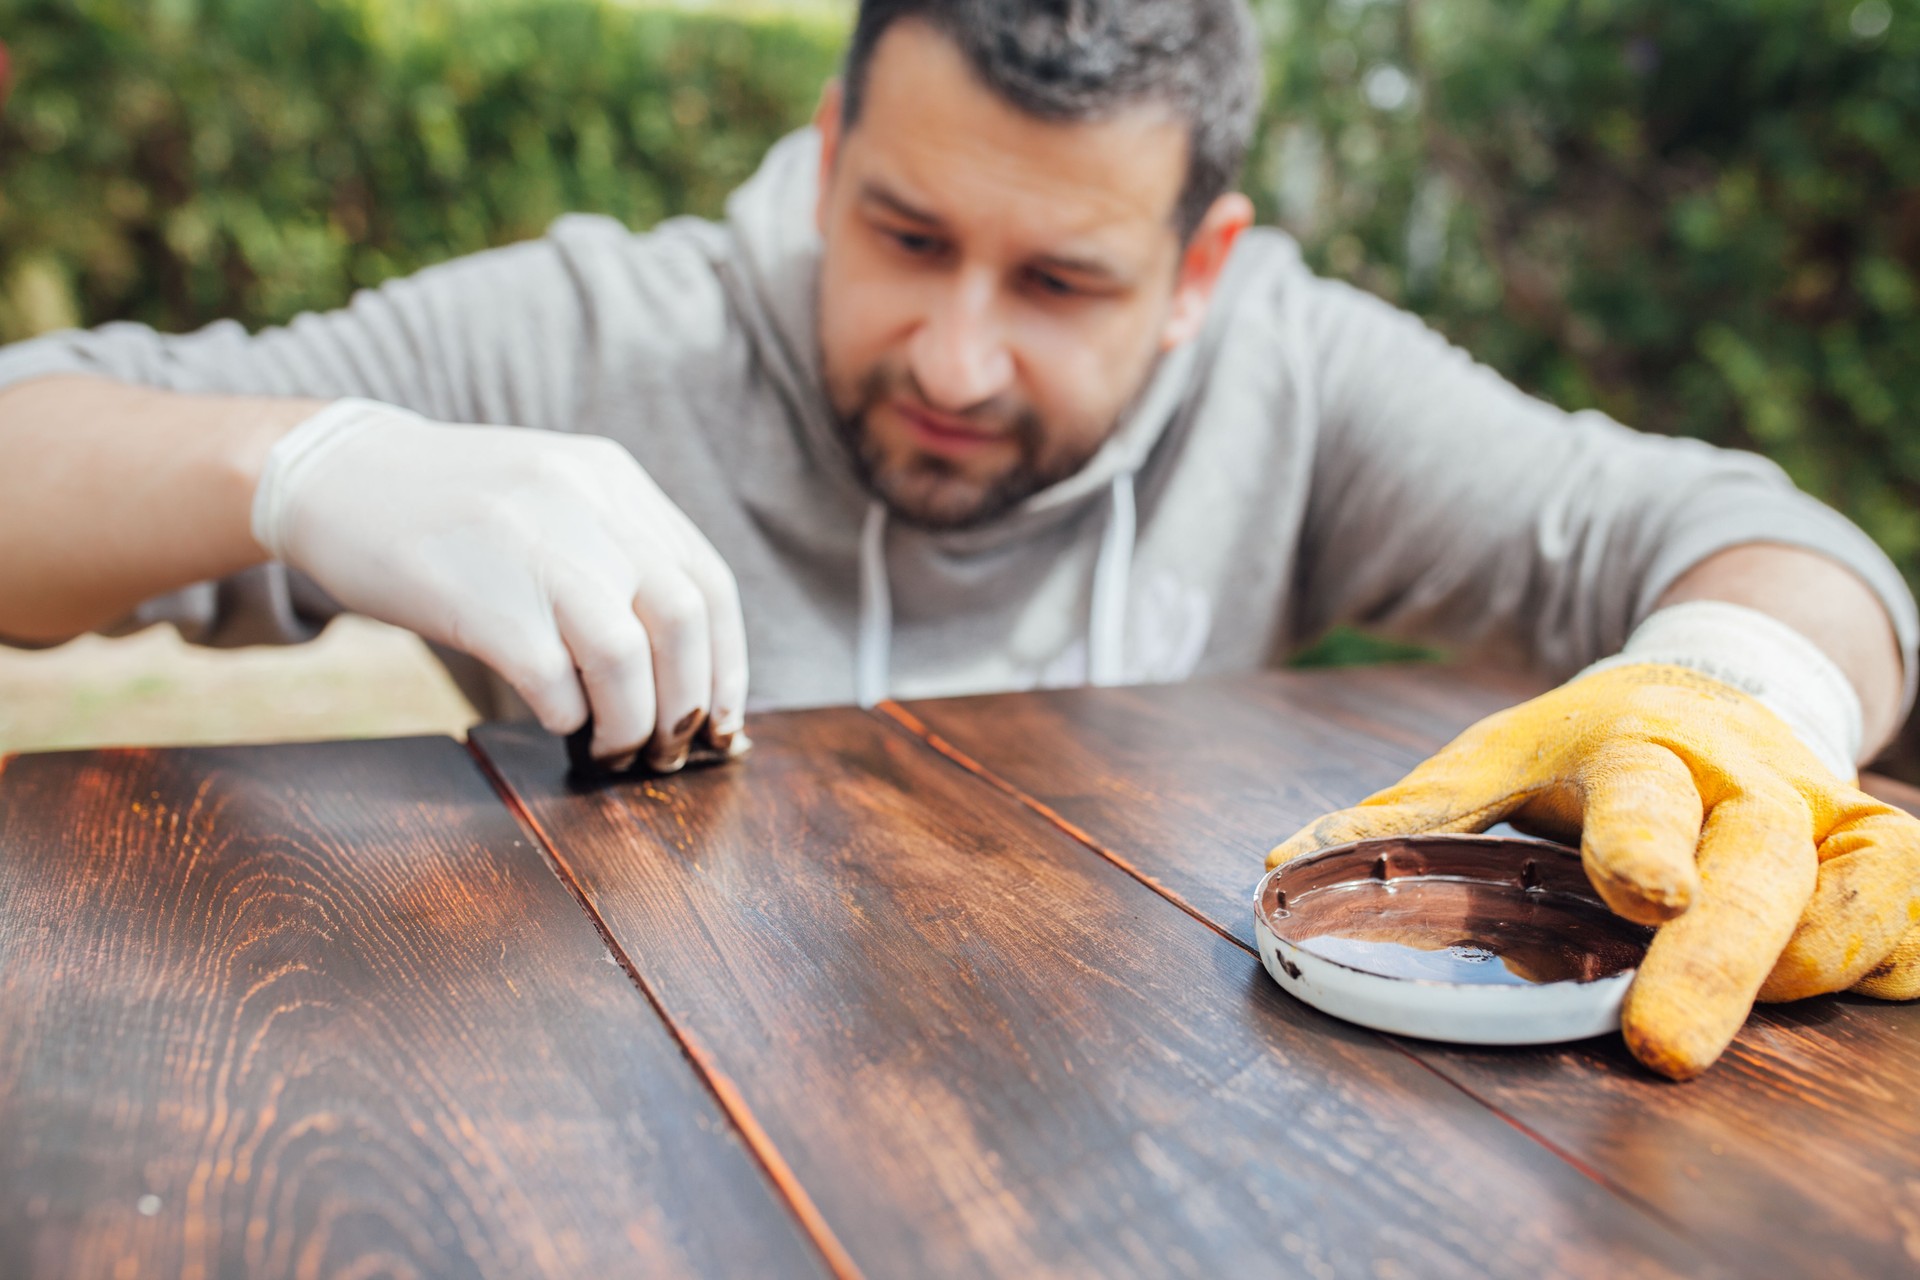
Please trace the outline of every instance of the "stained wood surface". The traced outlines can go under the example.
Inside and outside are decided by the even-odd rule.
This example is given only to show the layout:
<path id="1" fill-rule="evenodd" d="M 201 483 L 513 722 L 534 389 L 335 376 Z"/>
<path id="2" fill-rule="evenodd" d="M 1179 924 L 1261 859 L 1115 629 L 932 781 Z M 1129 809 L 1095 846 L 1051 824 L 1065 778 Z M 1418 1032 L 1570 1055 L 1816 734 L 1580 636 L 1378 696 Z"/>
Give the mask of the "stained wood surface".
<path id="1" fill-rule="evenodd" d="M 819 1274 L 818 1256 L 637 989 L 460 745 L 442 740 L 30 756 L 0 761 L 0 1272 L 8 1276 L 513 1276 Z"/>
<path id="2" fill-rule="evenodd" d="M 868 1276 L 1354 1275 L 1388 1277 L 1712 1274 L 1713 1264 L 1658 1214 L 1622 1199 L 1384 1039 L 1321 1016 L 1283 997 L 1243 949 L 881 718 L 848 710 L 759 717 L 754 754 L 739 766 L 581 792 L 568 788 L 560 745 L 532 731 L 483 727 L 476 742 L 527 810 L 664 1012 L 746 1124 L 764 1135 L 851 1261 Z"/>
<path id="3" fill-rule="evenodd" d="M 1489 1050 L 1400 1042 L 1424 1062 L 1633 1201 L 1663 1216 L 1744 1274 L 1879 1277 L 1920 1274 L 1920 1007 L 1839 996 L 1759 1009 L 1719 1065 L 1697 1081 L 1679 1086 L 1653 1077 L 1633 1062 L 1615 1037 L 1560 1048 Z M 950 757 L 959 756 L 1248 946 L 1253 946 L 1251 897 L 1266 849 L 1324 811 L 1348 805 L 1390 782 L 1474 719 L 1528 693 L 1523 681 L 1414 668 L 1393 671 L 1290 673 L 1164 688 L 1094 691 L 913 703 L 900 711 Z M 1918 794 L 1886 780 L 1868 780 L 1872 790 L 1899 804 Z"/>

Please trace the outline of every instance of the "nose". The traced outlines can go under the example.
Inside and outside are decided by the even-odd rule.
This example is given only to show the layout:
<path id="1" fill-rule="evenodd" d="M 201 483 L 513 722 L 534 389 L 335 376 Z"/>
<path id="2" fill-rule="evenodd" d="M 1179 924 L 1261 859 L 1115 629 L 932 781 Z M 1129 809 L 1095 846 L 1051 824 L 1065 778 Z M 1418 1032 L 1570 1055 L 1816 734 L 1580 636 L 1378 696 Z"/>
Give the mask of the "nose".
<path id="1" fill-rule="evenodd" d="M 1014 363 L 996 305 L 997 281 L 991 271 L 960 271 L 947 279 L 908 346 L 908 360 L 916 383 L 933 409 L 957 413 L 985 403 L 1006 390 L 1012 379 Z"/>

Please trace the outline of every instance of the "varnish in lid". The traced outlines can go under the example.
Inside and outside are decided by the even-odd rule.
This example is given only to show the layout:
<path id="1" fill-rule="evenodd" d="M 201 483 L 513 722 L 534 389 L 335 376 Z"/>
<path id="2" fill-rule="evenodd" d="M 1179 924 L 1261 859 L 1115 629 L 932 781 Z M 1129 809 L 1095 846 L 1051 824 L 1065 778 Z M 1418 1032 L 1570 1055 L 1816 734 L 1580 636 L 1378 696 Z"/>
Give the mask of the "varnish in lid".
<path id="1" fill-rule="evenodd" d="M 1255 894 L 1256 927 L 1263 966 L 1289 993 L 1324 1012 L 1375 1029 L 1428 1039 L 1477 1044 L 1545 1044 L 1617 1031 L 1620 1007 L 1653 931 L 1613 914 L 1590 888 L 1577 851 L 1545 840 L 1477 835 L 1378 838 L 1335 846 L 1284 864 L 1265 875 Z"/>

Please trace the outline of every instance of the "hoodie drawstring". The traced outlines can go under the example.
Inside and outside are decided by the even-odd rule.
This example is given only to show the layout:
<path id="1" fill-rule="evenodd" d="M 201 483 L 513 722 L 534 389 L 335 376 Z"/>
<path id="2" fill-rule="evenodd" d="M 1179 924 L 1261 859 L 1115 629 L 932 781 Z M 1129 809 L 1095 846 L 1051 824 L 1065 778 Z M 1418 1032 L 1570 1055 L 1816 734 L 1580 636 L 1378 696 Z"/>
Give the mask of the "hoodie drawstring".
<path id="1" fill-rule="evenodd" d="M 1087 646 L 1089 683 L 1101 687 L 1125 683 L 1124 648 L 1132 563 L 1137 533 L 1133 473 L 1121 472 L 1111 483 L 1109 516 L 1094 567 Z M 856 699 L 861 707 L 870 708 L 888 697 L 892 612 L 885 556 L 886 506 L 876 498 L 868 504 L 859 543 L 859 613 L 855 673 Z"/>
<path id="2" fill-rule="evenodd" d="M 888 696 L 891 620 L 891 600 L 885 560 L 886 506 L 877 499 L 869 503 L 862 530 L 859 551 L 859 618 L 855 677 L 857 701 L 862 708 L 871 708 Z"/>
<path id="3" fill-rule="evenodd" d="M 1124 644 L 1131 572 L 1136 536 L 1136 518 L 1133 473 L 1124 471 L 1114 477 L 1110 491 L 1110 513 L 1094 568 L 1088 641 L 1090 683 L 1099 687 L 1124 684 Z"/>

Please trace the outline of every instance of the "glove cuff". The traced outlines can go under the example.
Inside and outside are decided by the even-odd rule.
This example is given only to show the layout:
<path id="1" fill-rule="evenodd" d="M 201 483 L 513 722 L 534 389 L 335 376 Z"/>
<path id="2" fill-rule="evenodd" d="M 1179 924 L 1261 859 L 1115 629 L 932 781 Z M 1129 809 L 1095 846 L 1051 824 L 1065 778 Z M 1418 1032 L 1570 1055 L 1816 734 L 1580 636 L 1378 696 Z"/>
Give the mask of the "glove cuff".
<path id="1" fill-rule="evenodd" d="M 1838 778 L 1853 780 L 1864 736 L 1862 704 L 1849 678 L 1813 641 L 1778 619 L 1751 608 L 1720 601 L 1691 601 L 1659 610 L 1643 621 L 1620 652 L 1583 669 L 1581 676 L 1630 664 L 1661 663 L 1694 670 L 1748 694 L 1774 712 Z"/>
<path id="2" fill-rule="evenodd" d="M 302 476 L 337 445 L 383 418 L 423 419 L 409 411 L 366 398 L 336 399 L 288 431 L 268 452 L 253 497 L 250 516 L 252 537 L 277 560 L 287 560 L 293 496 Z"/>

